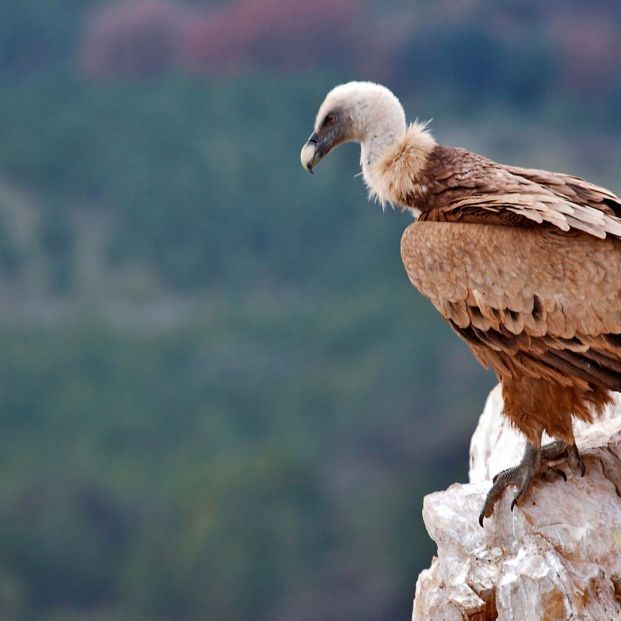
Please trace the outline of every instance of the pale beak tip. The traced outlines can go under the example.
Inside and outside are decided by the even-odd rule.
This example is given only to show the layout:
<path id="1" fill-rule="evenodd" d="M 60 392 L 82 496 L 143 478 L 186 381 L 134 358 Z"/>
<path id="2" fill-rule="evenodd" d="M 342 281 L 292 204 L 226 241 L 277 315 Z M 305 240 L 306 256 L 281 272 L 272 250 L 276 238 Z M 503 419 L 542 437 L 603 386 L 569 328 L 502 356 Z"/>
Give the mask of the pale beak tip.
<path id="1" fill-rule="evenodd" d="M 306 170 L 312 174 L 314 173 L 313 168 L 313 161 L 314 161 L 316 152 L 315 145 L 307 142 L 303 147 L 300 154 L 300 159 L 302 167 Z"/>

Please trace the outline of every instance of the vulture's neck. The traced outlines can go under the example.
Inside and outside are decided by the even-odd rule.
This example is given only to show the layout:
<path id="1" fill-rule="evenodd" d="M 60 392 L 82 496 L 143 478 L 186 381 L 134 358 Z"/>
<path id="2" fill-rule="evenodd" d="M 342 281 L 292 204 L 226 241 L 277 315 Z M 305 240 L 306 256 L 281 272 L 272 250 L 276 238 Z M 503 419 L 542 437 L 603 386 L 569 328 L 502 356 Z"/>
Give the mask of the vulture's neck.
<path id="1" fill-rule="evenodd" d="M 422 174 L 426 166 L 427 160 L 436 143 L 432 136 L 422 123 L 412 123 L 404 132 L 390 131 L 374 133 L 361 143 L 361 161 L 363 176 L 371 197 L 376 199 L 383 205 L 387 202 L 400 205 L 417 211 L 413 201 L 427 191 Z"/>

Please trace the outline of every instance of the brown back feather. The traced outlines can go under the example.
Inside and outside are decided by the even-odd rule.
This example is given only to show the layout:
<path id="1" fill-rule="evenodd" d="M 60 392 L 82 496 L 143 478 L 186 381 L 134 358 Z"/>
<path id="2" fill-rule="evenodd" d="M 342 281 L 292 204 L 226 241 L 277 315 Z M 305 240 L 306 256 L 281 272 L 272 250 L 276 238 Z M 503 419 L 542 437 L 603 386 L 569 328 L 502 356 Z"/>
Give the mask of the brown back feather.
<path id="1" fill-rule="evenodd" d="M 551 226 L 563 231 L 580 230 L 601 238 L 611 235 L 621 238 L 621 198 L 609 191 L 576 177 L 539 170 L 502 165 L 463 149 L 438 145 L 429 155 L 425 169 L 421 174 L 421 183 L 429 189 L 423 200 L 417 200 L 416 205 L 421 211 L 420 219 L 430 221 L 448 221 L 519 226 Z"/>

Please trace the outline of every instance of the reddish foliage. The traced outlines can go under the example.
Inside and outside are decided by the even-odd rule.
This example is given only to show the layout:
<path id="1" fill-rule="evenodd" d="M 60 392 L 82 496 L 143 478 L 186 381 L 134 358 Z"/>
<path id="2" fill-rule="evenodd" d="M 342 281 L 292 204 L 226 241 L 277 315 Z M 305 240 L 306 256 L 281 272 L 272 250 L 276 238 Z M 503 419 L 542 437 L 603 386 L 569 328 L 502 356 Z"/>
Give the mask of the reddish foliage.
<path id="1" fill-rule="evenodd" d="M 355 0 L 244 0 L 210 11 L 199 11 L 163 0 L 125 0 L 95 8 L 87 17 L 80 47 L 80 65 L 88 75 L 99 77 L 121 74 L 143 74 L 180 66 L 207 73 L 229 73 L 264 65 L 288 68 L 313 65 L 332 57 L 337 63 L 346 59 L 347 50 L 355 49 L 356 15 Z"/>
<path id="2" fill-rule="evenodd" d="M 353 0 L 258 0 L 241 0 L 230 7 L 211 14 L 194 24 L 187 48 L 188 59 L 191 64 L 209 72 L 218 72 L 255 65 L 266 65 L 284 67 L 308 66 L 332 56 L 338 64 L 351 40 L 351 23 L 355 14 Z"/>
<path id="3" fill-rule="evenodd" d="M 119 2 L 96 6 L 87 16 L 83 30 L 79 50 L 79 64 L 87 74 L 96 77 L 106 77 L 118 74 L 143 74 L 156 73 L 177 63 L 181 55 L 184 42 L 184 35 L 191 21 L 191 17 L 187 11 L 166 0 L 124 0 Z"/>
<path id="4" fill-rule="evenodd" d="M 595 5 L 559 12 L 557 4 L 528 0 L 511 7 L 495 4 L 490 0 L 449 0 L 445 3 L 426 3 L 417 9 L 389 10 L 378 0 L 237 0 L 212 8 L 197 8 L 170 0 L 118 0 L 92 8 L 85 21 L 79 51 L 80 66 L 89 76 L 102 77 L 122 74 L 143 75 L 178 68 L 209 75 L 228 75 L 262 67 L 284 70 L 332 65 L 367 78 L 390 80 L 400 50 L 408 45 L 426 28 L 433 29 L 447 24 L 456 30 L 484 25 L 491 37 L 500 38 L 519 55 L 523 46 L 529 44 L 533 21 L 542 23 L 549 56 L 559 64 L 553 88 L 583 91 L 603 88 L 618 73 L 615 63 L 621 55 L 621 26 Z M 479 20 L 481 10 L 485 12 L 485 20 Z M 431 45 L 442 46 L 442 40 Z"/>

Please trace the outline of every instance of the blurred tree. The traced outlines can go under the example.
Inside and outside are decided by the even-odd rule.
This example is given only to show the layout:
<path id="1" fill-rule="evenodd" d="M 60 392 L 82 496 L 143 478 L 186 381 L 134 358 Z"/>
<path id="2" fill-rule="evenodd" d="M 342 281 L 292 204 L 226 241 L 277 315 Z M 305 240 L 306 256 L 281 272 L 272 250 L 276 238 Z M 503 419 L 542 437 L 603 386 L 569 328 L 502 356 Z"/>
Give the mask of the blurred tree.
<path id="1" fill-rule="evenodd" d="M 395 91 L 417 100 L 407 108 L 443 115 L 437 130 L 486 148 L 496 158 L 581 165 L 603 183 L 617 183 L 621 88 L 616 63 L 620 11 L 614 2 L 527 2 L 509 5 L 485 0 L 470 2 L 387 3 L 250 1 L 102 3 L 97 0 L 44 1 L 0 6 L 0 289 L 0 617 L 13 621 L 215 619 L 380 621 L 408 615 L 414 576 L 434 551 L 422 528 L 420 504 L 423 493 L 465 477 L 468 439 L 490 382 L 428 304 L 410 288 L 399 259 L 399 236 L 411 217 L 368 206 L 363 184 L 346 178 L 358 170 L 356 148 L 345 147 L 313 180 L 299 169 L 297 154 L 324 92 L 339 80 L 390 77 Z M 88 79 L 71 60 L 95 58 Z"/>

